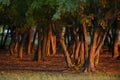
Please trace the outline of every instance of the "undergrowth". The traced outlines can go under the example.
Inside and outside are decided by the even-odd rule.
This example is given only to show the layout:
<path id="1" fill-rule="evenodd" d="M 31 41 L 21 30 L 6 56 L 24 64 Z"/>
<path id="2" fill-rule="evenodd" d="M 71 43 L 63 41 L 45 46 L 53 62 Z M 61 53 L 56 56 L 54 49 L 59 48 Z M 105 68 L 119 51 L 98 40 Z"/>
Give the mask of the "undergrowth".
<path id="1" fill-rule="evenodd" d="M 0 80 L 120 80 L 120 74 L 109 74 L 101 73 L 95 74 L 87 73 L 89 74 L 81 73 L 70 73 L 56 72 L 31 72 L 33 71 L 29 72 L 24 71 L 26 72 L 22 71 L 24 72 L 20 71 L 14 72 L 8 72 L 0 71 Z"/>

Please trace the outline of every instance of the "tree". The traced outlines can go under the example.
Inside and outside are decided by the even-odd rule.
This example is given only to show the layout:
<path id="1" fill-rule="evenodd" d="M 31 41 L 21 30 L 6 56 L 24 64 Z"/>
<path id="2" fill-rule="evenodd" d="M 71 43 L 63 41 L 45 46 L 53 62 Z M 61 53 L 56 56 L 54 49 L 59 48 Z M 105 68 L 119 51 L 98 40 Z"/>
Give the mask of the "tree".
<path id="1" fill-rule="evenodd" d="M 110 4 L 110 1 L 106 0 L 98 1 L 99 0 L 91 1 L 84 0 L 78 1 L 79 0 L 74 1 L 68 0 L 63 0 L 59 2 L 56 14 L 53 17 L 53 19 L 59 19 L 64 20 L 66 16 L 68 20 L 64 21 L 65 23 L 71 19 L 74 20 L 69 23 L 73 27 L 77 27 L 76 23 L 79 24 L 83 25 L 80 27 L 79 28 L 81 32 L 81 37 L 79 37 L 83 40 L 77 40 L 81 43 L 83 43 L 84 45 L 84 53 L 82 52 L 83 50 L 82 48 L 78 51 L 80 51 L 79 55 L 82 54 L 83 54 L 86 56 L 78 57 L 81 58 L 76 60 L 79 61 L 80 59 L 84 60 L 83 59 L 82 57 L 85 57 L 84 61 L 81 61 L 82 62 L 83 70 L 87 72 L 91 71 L 93 72 L 95 71 L 95 67 L 98 63 L 99 62 L 99 58 L 100 50 L 101 50 L 104 43 L 104 41 L 107 35 L 108 31 L 115 20 L 116 14 L 116 12 L 112 13 L 112 10 L 115 9 L 110 7 L 115 5 L 112 3 Z M 63 47 L 66 58 L 67 64 L 69 68 L 71 68 L 75 66 L 77 66 L 75 61 L 76 61 L 74 57 L 70 57 L 70 51 L 69 51 L 67 46 L 64 41 L 62 37 L 61 37 L 60 41 L 62 46 Z M 74 39 L 75 43 L 73 43 L 74 45 L 71 45 L 76 47 L 73 47 L 74 52 L 73 50 L 72 52 L 73 56 L 78 55 L 76 51 L 80 45 L 78 45 L 75 44 L 76 42 L 77 41 L 76 39 Z M 90 28 L 90 42 L 88 45 L 88 30 Z M 76 29 L 75 28 L 75 32 L 73 28 L 73 32 L 77 33 Z M 77 20 L 82 23 L 78 23 L 76 22 Z M 108 5 L 109 3 L 110 5 Z M 112 15 L 113 13 L 113 17 Z M 66 27 L 66 24 L 65 25 Z M 74 35 L 75 37 L 75 34 Z M 81 45 L 82 46 L 82 44 Z"/>
<path id="2" fill-rule="evenodd" d="M 52 24 L 53 24 L 51 20 L 52 17 L 55 11 L 54 12 L 56 4 L 56 0 L 45 0 L 47 1 L 42 0 L 38 1 L 40 0 L 34 0 L 31 4 L 27 12 L 27 17 L 29 18 L 28 21 L 33 21 L 31 22 L 35 21 L 35 25 L 38 27 L 36 27 L 38 35 L 38 47 L 34 57 L 34 60 L 39 60 L 37 61 L 43 60 L 46 58 L 44 57 L 50 55 L 51 49 L 50 47 L 52 46 L 53 51 L 53 55 L 54 54 L 56 53 L 54 48 L 53 45 L 54 47 L 53 41 L 54 41 L 56 40 L 55 39 L 55 35 L 54 38 L 52 38 L 52 33 L 53 33 L 52 28 Z M 32 18 L 29 17 L 33 16 L 32 17 Z M 54 40 L 53 40 L 51 39 L 54 39 Z"/>

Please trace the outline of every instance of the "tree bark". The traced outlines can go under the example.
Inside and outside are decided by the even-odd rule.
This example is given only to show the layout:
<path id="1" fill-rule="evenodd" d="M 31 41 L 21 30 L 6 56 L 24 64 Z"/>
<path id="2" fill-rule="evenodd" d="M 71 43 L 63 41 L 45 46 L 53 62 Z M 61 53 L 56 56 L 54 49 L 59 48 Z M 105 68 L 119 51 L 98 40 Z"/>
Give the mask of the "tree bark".
<path id="1" fill-rule="evenodd" d="M 42 33 L 43 38 L 42 41 L 42 60 L 44 61 L 45 60 L 46 52 L 47 39 L 47 34 L 48 30 L 47 32 L 47 27 L 44 27 Z"/>
<path id="2" fill-rule="evenodd" d="M 83 29 L 84 41 L 85 53 L 85 60 L 89 59 L 88 58 L 88 43 L 87 32 L 86 25 L 84 21 L 83 25 Z"/>
<path id="3" fill-rule="evenodd" d="M 55 55 L 56 53 L 56 35 L 52 35 L 51 39 L 52 49 L 52 54 Z"/>
<path id="4" fill-rule="evenodd" d="M 33 40 L 31 44 L 31 52 L 34 53 L 35 42 L 37 33 L 39 32 L 35 31 L 33 38 Z"/>
<path id="5" fill-rule="evenodd" d="M 46 50 L 46 55 L 49 56 L 50 56 L 50 51 L 51 53 L 50 49 L 51 45 L 50 47 L 50 41 L 52 36 L 52 32 L 50 28 L 47 36 L 48 37 L 47 41 Z"/>
<path id="6" fill-rule="evenodd" d="M 106 31 L 103 36 L 104 37 L 98 38 L 97 43 L 97 47 L 95 53 L 95 66 L 98 65 L 99 61 L 99 57 L 100 53 L 101 50 L 105 40 L 108 33 L 108 30 L 106 30 Z M 99 37 L 101 36 L 99 35 L 98 35 Z M 100 39 L 100 40 L 99 41 L 99 39 Z"/>
<path id="7" fill-rule="evenodd" d="M 40 62 L 42 58 L 41 49 L 41 33 L 42 32 L 38 31 L 38 44 L 37 49 L 34 56 L 33 61 L 37 61 Z"/>
<path id="8" fill-rule="evenodd" d="M 3 25 L 3 31 L 1 37 L 0 47 L 3 48 L 3 47 L 4 35 L 5 25 Z"/>
<path id="9" fill-rule="evenodd" d="M 79 66 L 83 66 L 85 60 L 84 57 L 85 59 L 84 48 L 84 42 L 81 42 L 80 49 L 80 51 L 78 59 L 78 64 Z"/>
<path id="10" fill-rule="evenodd" d="M 114 50 L 113 54 L 113 58 L 115 58 L 119 57 L 118 44 L 119 33 L 119 29 L 117 24 L 115 28 L 115 33 L 114 44 L 114 48 L 113 52 Z"/>
<path id="11" fill-rule="evenodd" d="M 32 32 L 33 32 L 32 28 L 30 28 L 28 36 L 29 40 L 28 38 L 28 46 L 27 51 L 27 55 L 30 55 L 31 53 L 32 40 Z"/>
<path id="12" fill-rule="evenodd" d="M 64 51 L 64 55 L 66 60 L 67 66 L 68 68 L 72 68 L 73 66 L 72 61 L 71 61 L 69 53 L 65 44 L 64 39 L 60 39 L 60 42 L 62 46 Z"/>
<path id="13" fill-rule="evenodd" d="M 77 42 L 76 46 L 75 55 L 75 61 L 74 59 L 75 64 L 78 64 L 78 60 L 80 48 L 80 44 L 82 43 L 78 42 Z"/>
<path id="14" fill-rule="evenodd" d="M 23 57 L 23 53 L 24 43 L 28 34 L 28 32 L 24 32 L 26 33 L 22 34 L 22 38 L 20 42 L 19 47 L 18 58 L 22 59 Z"/>
<path id="15" fill-rule="evenodd" d="M 93 42 L 91 46 L 90 53 L 90 62 L 89 67 L 90 71 L 94 72 L 95 70 L 95 63 L 94 65 L 95 61 L 94 62 L 95 55 L 95 51 L 97 46 L 95 45 L 97 45 L 97 41 L 98 33 L 96 30 L 94 34 Z"/>
<path id="16" fill-rule="evenodd" d="M 83 71 L 86 72 L 89 70 L 87 69 L 89 64 L 89 60 L 88 49 L 88 45 L 87 32 L 86 23 L 84 21 L 82 25 L 83 30 L 83 34 L 84 44 L 84 53 L 85 57 L 84 61 L 85 59 L 84 63 L 84 67 Z"/>

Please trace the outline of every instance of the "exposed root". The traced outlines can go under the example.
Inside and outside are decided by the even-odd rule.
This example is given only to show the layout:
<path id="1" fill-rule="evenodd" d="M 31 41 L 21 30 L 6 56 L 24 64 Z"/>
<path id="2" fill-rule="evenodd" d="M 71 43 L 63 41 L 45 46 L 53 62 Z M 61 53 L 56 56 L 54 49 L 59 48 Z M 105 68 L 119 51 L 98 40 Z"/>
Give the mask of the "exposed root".
<path id="1" fill-rule="evenodd" d="M 66 69 L 67 70 L 62 71 L 65 72 L 72 72 L 70 71 L 78 72 L 79 70 L 79 68 L 78 67 L 74 65 L 74 66 L 71 67 Z"/>

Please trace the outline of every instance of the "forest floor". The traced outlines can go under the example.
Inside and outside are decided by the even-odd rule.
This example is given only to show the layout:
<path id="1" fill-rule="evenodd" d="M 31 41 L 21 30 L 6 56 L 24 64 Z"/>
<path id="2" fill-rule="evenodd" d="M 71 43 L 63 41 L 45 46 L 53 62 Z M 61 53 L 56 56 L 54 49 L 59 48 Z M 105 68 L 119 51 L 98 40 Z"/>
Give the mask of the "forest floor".
<path id="1" fill-rule="evenodd" d="M 33 61 L 33 54 L 29 55 L 29 56 L 25 54 L 24 53 L 23 58 L 21 61 L 20 59 L 16 57 L 10 56 L 9 52 L 5 50 L 0 50 L 0 74 L 16 72 L 16 73 L 29 72 L 49 72 L 47 73 L 51 72 L 55 73 L 54 72 L 66 73 L 66 72 L 67 71 L 66 68 L 67 70 L 66 63 L 64 57 L 64 55 L 59 53 L 53 56 L 46 57 L 45 61 L 43 62 L 38 62 L 40 63 Z M 110 52 L 104 52 L 100 54 L 100 60 L 99 64 L 96 68 L 100 73 L 111 74 L 120 74 L 120 60 L 118 60 L 112 59 Z M 70 72 L 71 71 L 67 72 L 68 73 L 72 73 Z M 1 80 L 1 76 L 0 75 L 0 80 Z M 120 75 L 119 78 L 120 80 Z M 19 79 L 14 79 L 17 80 Z"/>

